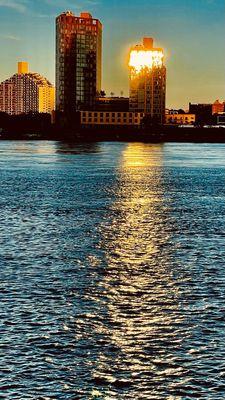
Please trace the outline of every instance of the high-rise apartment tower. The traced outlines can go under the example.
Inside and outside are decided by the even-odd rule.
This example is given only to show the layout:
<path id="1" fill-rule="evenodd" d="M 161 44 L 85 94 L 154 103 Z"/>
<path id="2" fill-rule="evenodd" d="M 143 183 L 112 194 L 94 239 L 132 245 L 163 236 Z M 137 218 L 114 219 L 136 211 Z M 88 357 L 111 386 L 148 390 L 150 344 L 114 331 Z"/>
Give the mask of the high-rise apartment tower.
<path id="1" fill-rule="evenodd" d="M 85 12 L 80 14 L 80 16 L 75 16 L 70 10 L 56 17 L 56 110 L 60 112 L 69 113 L 79 110 L 92 108 L 95 103 L 96 95 L 101 89 L 102 59 L 102 23 L 97 19 L 92 18 L 91 14 Z"/>
<path id="2" fill-rule="evenodd" d="M 143 44 L 133 47 L 130 52 L 129 69 L 130 67 L 130 111 L 137 112 L 143 112 L 148 115 L 154 120 L 160 123 L 164 123 L 165 113 L 166 81 L 166 68 L 164 65 L 164 54 L 163 49 L 153 47 L 153 38 L 143 38 Z"/>
<path id="3" fill-rule="evenodd" d="M 27 62 L 18 62 L 18 72 L 0 84 L 0 111 L 13 115 L 17 115 L 30 112 L 45 113 L 50 113 L 54 110 L 55 96 L 55 88 L 46 78 L 37 73 L 29 72 L 29 67 Z"/>

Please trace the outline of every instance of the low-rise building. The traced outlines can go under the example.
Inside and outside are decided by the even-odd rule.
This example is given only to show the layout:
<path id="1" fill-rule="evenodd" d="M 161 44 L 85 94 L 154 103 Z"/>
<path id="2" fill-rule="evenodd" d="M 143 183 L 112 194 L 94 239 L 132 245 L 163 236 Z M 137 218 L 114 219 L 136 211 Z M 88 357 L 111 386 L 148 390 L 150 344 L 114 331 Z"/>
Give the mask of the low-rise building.
<path id="1" fill-rule="evenodd" d="M 223 126 L 221 125 L 225 126 L 225 112 L 223 113 L 219 113 L 217 116 L 217 125 L 220 125 Z"/>
<path id="2" fill-rule="evenodd" d="M 166 114 L 165 116 L 165 120 L 166 124 L 175 125 L 191 125 L 195 124 L 196 120 L 196 118 L 195 114 L 184 113 L 182 114 L 176 113 L 172 113 L 170 114 Z"/>
<path id="3" fill-rule="evenodd" d="M 109 112 L 101 111 L 81 111 L 81 125 L 88 127 L 97 126 L 121 126 L 140 126 L 144 117 L 144 113 L 132 112 L 121 112 L 107 111 Z"/>

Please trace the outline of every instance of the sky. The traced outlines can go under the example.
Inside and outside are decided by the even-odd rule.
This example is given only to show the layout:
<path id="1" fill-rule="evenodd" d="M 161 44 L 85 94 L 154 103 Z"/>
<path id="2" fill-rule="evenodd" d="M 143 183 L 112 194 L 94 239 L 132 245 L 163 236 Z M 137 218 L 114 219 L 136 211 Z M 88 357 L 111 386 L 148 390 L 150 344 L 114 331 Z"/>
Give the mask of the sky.
<path id="1" fill-rule="evenodd" d="M 128 95 L 129 82 L 127 61 L 130 47 L 140 42 L 144 36 L 154 37 L 156 47 L 163 47 L 165 51 L 165 61 L 167 68 L 167 107 L 187 109 L 189 101 L 206 103 L 225 98 L 225 0 L 77 0 L 0 0 L 0 82 L 16 72 L 18 60 L 29 61 L 31 72 L 38 72 L 45 76 L 54 84 L 55 78 L 55 17 L 65 10 L 72 10 L 77 16 L 82 11 L 90 11 L 94 17 L 100 19 L 103 24 L 103 82 L 102 87 L 109 95 L 112 91 L 116 95 Z"/>

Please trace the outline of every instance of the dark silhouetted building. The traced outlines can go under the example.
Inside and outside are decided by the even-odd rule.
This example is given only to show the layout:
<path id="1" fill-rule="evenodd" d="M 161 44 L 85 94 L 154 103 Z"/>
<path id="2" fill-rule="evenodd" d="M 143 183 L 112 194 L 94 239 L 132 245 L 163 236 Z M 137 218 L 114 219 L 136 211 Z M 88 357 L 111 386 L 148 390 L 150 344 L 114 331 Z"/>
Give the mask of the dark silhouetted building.
<path id="1" fill-rule="evenodd" d="M 72 115 L 75 111 L 92 109 L 94 106 L 97 92 L 100 92 L 101 88 L 102 62 L 102 25 L 98 19 L 93 19 L 90 13 L 81 13 L 80 16 L 75 16 L 70 10 L 56 17 L 56 111 Z"/>
<path id="2" fill-rule="evenodd" d="M 128 112 L 129 110 L 129 98 L 125 97 L 100 97 L 96 99 L 96 101 L 95 110 L 100 111 L 121 111 Z"/>
<path id="3" fill-rule="evenodd" d="M 221 125 L 225 126 L 225 113 L 220 113 L 222 114 L 217 114 L 217 118 L 216 116 L 217 120 L 217 124 L 219 125 Z"/>
<path id="4" fill-rule="evenodd" d="M 195 114 L 196 116 L 196 123 L 200 125 L 209 124 L 210 124 L 213 122 L 212 113 L 212 104 L 195 104 L 189 103 L 189 113 L 191 114 Z"/>

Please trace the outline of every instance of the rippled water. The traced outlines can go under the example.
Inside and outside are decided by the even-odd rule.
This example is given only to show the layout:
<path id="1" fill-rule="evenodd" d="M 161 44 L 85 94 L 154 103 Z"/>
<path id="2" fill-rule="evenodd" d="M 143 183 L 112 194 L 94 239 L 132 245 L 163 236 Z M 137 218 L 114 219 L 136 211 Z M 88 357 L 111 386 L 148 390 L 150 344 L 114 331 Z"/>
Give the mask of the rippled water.
<path id="1" fill-rule="evenodd" d="M 74 145 L 52 142 L 0 142 L 0 151 L 0 395 L 0 399 L 122 399 L 142 400 L 149 399 L 225 399 L 225 145 L 179 144 L 152 145 L 136 143 L 107 143 Z"/>

